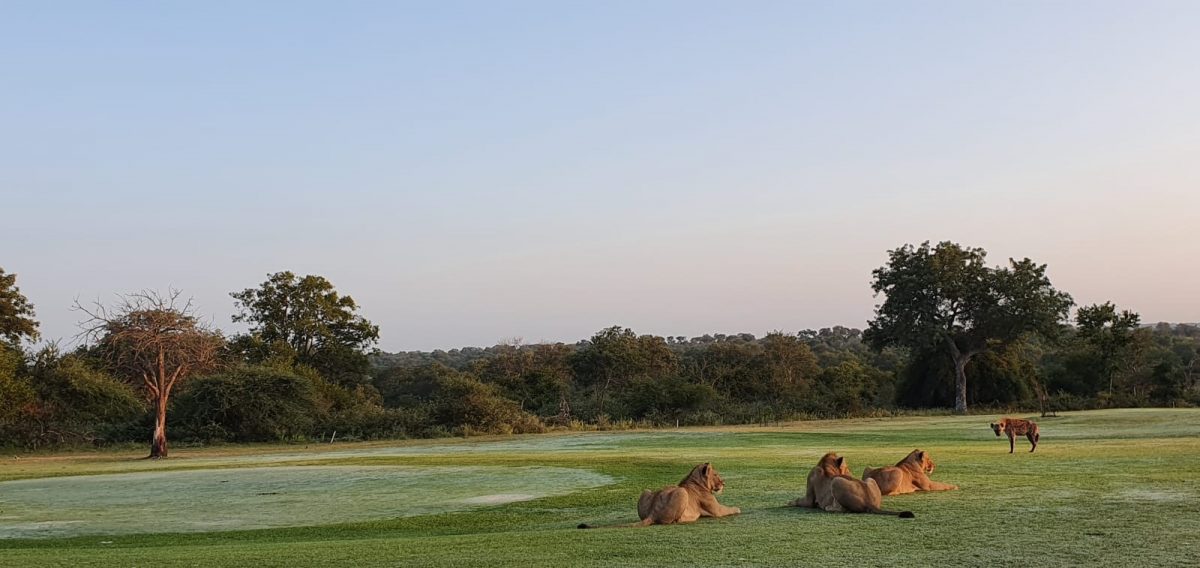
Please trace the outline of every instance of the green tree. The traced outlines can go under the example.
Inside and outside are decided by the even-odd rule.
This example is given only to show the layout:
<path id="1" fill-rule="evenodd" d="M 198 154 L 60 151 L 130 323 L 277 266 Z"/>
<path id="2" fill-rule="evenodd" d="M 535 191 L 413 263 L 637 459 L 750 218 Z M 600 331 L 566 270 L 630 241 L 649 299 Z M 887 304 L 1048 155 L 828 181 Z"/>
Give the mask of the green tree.
<path id="1" fill-rule="evenodd" d="M 1113 393 L 1114 377 L 1133 366 L 1145 343 L 1139 333 L 1140 325 L 1140 315 L 1127 310 L 1118 311 L 1115 305 L 1109 302 L 1102 304 L 1080 307 L 1076 314 L 1076 321 L 1078 336 L 1093 349 L 1097 356 L 1101 379 L 1107 380 L 1109 395 Z"/>
<path id="2" fill-rule="evenodd" d="M 299 277 L 288 270 L 270 275 L 259 287 L 231 293 L 238 311 L 232 321 L 251 323 L 250 333 L 254 340 L 243 344 L 268 352 L 278 352 L 276 345 L 285 345 L 295 353 L 297 362 L 311 366 L 328 378 L 344 383 L 361 383 L 367 379 L 369 364 L 366 353 L 378 340 L 380 328 L 356 313 L 359 307 L 351 297 L 339 295 L 331 282 L 320 276 L 310 275 Z"/>
<path id="3" fill-rule="evenodd" d="M 761 359 L 764 369 L 764 373 L 775 396 L 785 395 L 794 400 L 811 389 L 812 384 L 820 370 L 815 356 L 809 346 L 796 336 L 776 331 L 769 334 L 762 339 L 763 350 Z"/>
<path id="4" fill-rule="evenodd" d="M 493 354 L 489 357 L 475 361 L 470 366 L 472 371 L 482 382 L 498 385 L 505 396 L 520 403 L 522 409 L 535 412 L 542 416 L 550 416 L 561 410 L 568 397 L 573 376 L 570 364 L 571 348 L 562 344 L 544 344 L 528 346 L 505 344 L 492 348 Z"/>
<path id="5" fill-rule="evenodd" d="M 955 372 L 955 409 L 965 413 L 968 405 L 966 367 L 973 357 L 993 347 L 1006 345 L 1028 333 L 1055 334 L 1073 302 L 1069 295 L 1054 288 L 1045 274 L 1045 265 L 1039 265 L 1028 259 L 1009 261 L 1008 267 L 989 267 L 986 263 L 986 252 L 979 248 L 965 248 L 952 242 L 943 242 L 934 247 L 927 242 L 918 247 L 908 245 L 889 251 L 889 263 L 873 271 L 873 291 L 886 297 L 877 308 L 863 338 L 878 350 L 888 346 L 900 346 L 916 351 L 943 350 L 951 357 Z"/>
<path id="6" fill-rule="evenodd" d="M 396 366 L 381 370 L 373 380 L 373 385 L 381 395 L 382 404 L 390 408 L 411 407 L 421 405 L 431 400 L 437 389 L 438 382 L 443 378 L 458 374 L 455 370 L 441 363 L 434 362 L 412 366 Z"/>
<path id="7" fill-rule="evenodd" d="M 762 346 L 756 343 L 739 340 L 701 343 L 689 346 L 680 356 L 683 373 L 695 382 L 732 395 L 746 395 L 755 392 L 750 386 L 756 373 L 755 362 L 762 352 Z"/>
<path id="8" fill-rule="evenodd" d="M 883 406 L 888 403 L 880 397 L 880 391 L 886 391 L 890 396 L 893 392 L 892 375 L 856 360 L 850 359 L 821 371 L 818 381 L 821 396 L 833 410 L 839 413 L 857 413 L 867 408 Z"/>
<path id="9" fill-rule="evenodd" d="M 33 319 L 35 315 L 34 307 L 20 291 L 16 284 L 16 274 L 8 274 L 0 267 L 0 338 L 18 346 L 23 339 L 35 341 L 39 338 L 38 327 L 39 323 Z"/>
<path id="10" fill-rule="evenodd" d="M 661 378 L 673 373 L 678 368 L 678 360 L 663 338 L 649 335 L 637 336 L 631 329 L 613 326 L 597 333 L 575 353 L 573 364 L 577 377 L 583 384 L 594 388 L 598 405 L 598 414 L 604 414 L 606 403 L 613 389 L 620 388 L 634 378 Z"/>

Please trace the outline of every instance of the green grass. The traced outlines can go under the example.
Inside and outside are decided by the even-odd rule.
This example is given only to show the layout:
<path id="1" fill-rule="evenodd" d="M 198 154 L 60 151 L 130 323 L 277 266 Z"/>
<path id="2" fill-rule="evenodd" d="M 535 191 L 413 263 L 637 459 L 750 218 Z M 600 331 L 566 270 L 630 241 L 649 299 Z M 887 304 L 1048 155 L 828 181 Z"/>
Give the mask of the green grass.
<path id="1" fill-rule="evenodd" d="M 1032 455 L 1019 445 L 1015 455 L 987 427 L 988 417 L 917 417 L 810 422 L 780 426 L 544 435 L 482 440 L 445 440 L 323 446 L 268 446 L 181 450 L 165 461 L 138 460 L 136 454 L 103 452 L 24 458 L 0 455 L 0 480 L 26 480 L 0 484 L 0 534 L 34 518 L 85 521 L 32 538 L 0 538 L 0 566 L 295 566 L 299 565 L 418 566 L 834 565 L 1097 566 L 1200 565 L 1200 410 L 1153 409 L 1083 412 L 1042 419 L 1042 446 Z M 886 508 L 914 510 L 917 519 L 833 514 L 781 507 L 804 492 L 804 476 L 820 455 L 833 449 L 847 458 L 853 470 L 893 463 L 915 447 L 929 450 L 938 464 L 934 479 L 960 485 L 960 491 L 884 498 Z M 673 484 L 700 461 L 711 461 L 727 480 L 722 502 L 743 508 L 743 515 L 679 526 L 581 531 L 573 527 L 581 521 L 599 525 L 633 522 L 640 489 Z M 278 528 L 202 533 L 204 515 L 216 515 L 231 529 L 252 518 Z M 396 475 L 362 483 L 341 473 L 391 471 Z M 137 505 L 145 491 L 171 502 L 171 507 Z M 160 522 L 143 522 L 148 511 L 156 511 Z M 491 506 L 510 497 L 528 500 Z M 219 476 L 233 485 L 213 485 Z"/>

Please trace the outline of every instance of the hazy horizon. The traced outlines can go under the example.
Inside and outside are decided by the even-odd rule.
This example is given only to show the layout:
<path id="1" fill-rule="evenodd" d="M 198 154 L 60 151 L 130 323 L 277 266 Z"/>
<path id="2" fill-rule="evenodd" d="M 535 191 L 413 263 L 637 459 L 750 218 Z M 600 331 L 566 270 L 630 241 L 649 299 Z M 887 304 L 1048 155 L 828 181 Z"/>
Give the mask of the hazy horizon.
<path id="1" fill-rule="evenodd" d="M 220 328 L 232 331 L 233 293 L 282 270 L 326 276 L 382 329 L 379 347 L 388 351 L 491 345 L 506 338 L 573 342 L 614 324 L 661 336 L 865 326 L 874 307 L 869 275 L 897 245 L 946 240 L 987 249 L 991 265 L 1026 256 L 1049 266 L 1048 276 L 1080 305 L 1108 301 L 1141 314 L 1143 322 L 1199 322 L 1200 226 L 1200 71 L 1200 3 L 1184 2 L 749 4 L 671 2 L 577 5 L 542 3 L 403 5 L 389 3 L 140 5 L 83 2 L 0 6 L 0 65 L 7 88 L 0 91 L 0 263 L 35 306 L 44 339 L 69 338 L 78 331 L 70 304 L 142 289 L 180 288 Z"/>

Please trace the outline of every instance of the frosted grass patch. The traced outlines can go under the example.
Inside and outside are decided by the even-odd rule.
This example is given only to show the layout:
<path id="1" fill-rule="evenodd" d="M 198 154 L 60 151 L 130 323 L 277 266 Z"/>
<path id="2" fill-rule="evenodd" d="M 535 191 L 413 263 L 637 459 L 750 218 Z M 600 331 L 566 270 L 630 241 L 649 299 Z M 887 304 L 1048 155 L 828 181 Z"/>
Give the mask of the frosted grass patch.
<path id="1" fill-rule="evenodd" d="M 599 432 L 567 435 L 526 436 L 516 440 L 486 441 L 474 441 L 451 444 L 385 446 L 347 449 L 276 453 L 208 458 L 187 459 L 189 465 L 211 467 L 246 464 L 284 464 L 291 462 L 334 461 L 361 458 L 378 458 L 420 456 L 531 452 L 574 451 L 585 452 L 626 449 L 629 444 L 660 444 L 669 446 L 678 441 L 707 440 L 715 436 L 724 436 L 724 432 L 684 432 L 620 433 Z M 158 462 L 144 462 L 145 467 L 154 467 L 162 465 Z M 173 460 L 170 465 L 179 464 L 182 460 Z"/>
<path id="2" fill-rule="evenodd" d="M 568 435 L 538 436 L 527 436 L 517 440 L 471 442 L 417 446 L 380 447 L 295 454 L 281 454 L 269 456 L 244 456 L 249 460 L 291 460 L 301 458 L 336 459 L 367 457 L 395 457 L 422 455 L 444 455 L 470 453 L 572 451 L 616 450 L 631 442 L 658 442 L 669 443 L 678 439 L 706 439 L 723 434 L 718 432 L 664 432 L 660 433 L 592 433 Z"/>
<path id="3" fill-rule="evenodd" d="M 0 483 L 0 538 L 53 538 L 83 535 L 221 531 L 335 524 L 440 513 L 560 495 L 613 483 L 612 477 L 585 470 L 553 467 L 298 466 L 133 473 L 20 480 Z"/>
<path id="4" fill-rule="evenodd" d="M 1195 498 L 1191 494 L 1179 491 L 1169 490 L 1165 489 L 1161 490 L 1157 490 L 1141 488 L 1122 489 L 1119 494 L 1127 501 L 1142 502 L 1179 502 L 1190 501 Z"/>

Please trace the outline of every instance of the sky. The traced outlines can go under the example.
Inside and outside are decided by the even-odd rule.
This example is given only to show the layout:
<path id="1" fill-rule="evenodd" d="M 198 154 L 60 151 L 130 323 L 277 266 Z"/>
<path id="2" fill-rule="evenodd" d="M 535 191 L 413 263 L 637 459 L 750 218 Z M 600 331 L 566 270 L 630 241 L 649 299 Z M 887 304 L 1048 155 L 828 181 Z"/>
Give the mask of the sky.
<path id="1" fill-rule="evenodd" d="M 180 289 L 221 330 L 238 333 L 231 292 L 254 286 L 281 269 L 325 276 L 381 328 L 380 348 L 389 351 L 490 345 L 502 340 L 575 342 L 613 324 L 660 335 L 784 331 L 840 325 L 864 327 L 874 311 L 870 275 L 898 245 L 945 240 L 986 248 L 993 264 L 1024 256 L 1048 265 L 1048 276 L 1080 304 L 1110 301 L 1140 313 L 1144 322 L 1200 320 L 1200 3 L 1148 1 L 628 2 L 5 2 L 0 5 L 0 263 L 35 306 L 44 338 L 72 341 L 81 317 L 71 306 L 142 289 Z"/>

